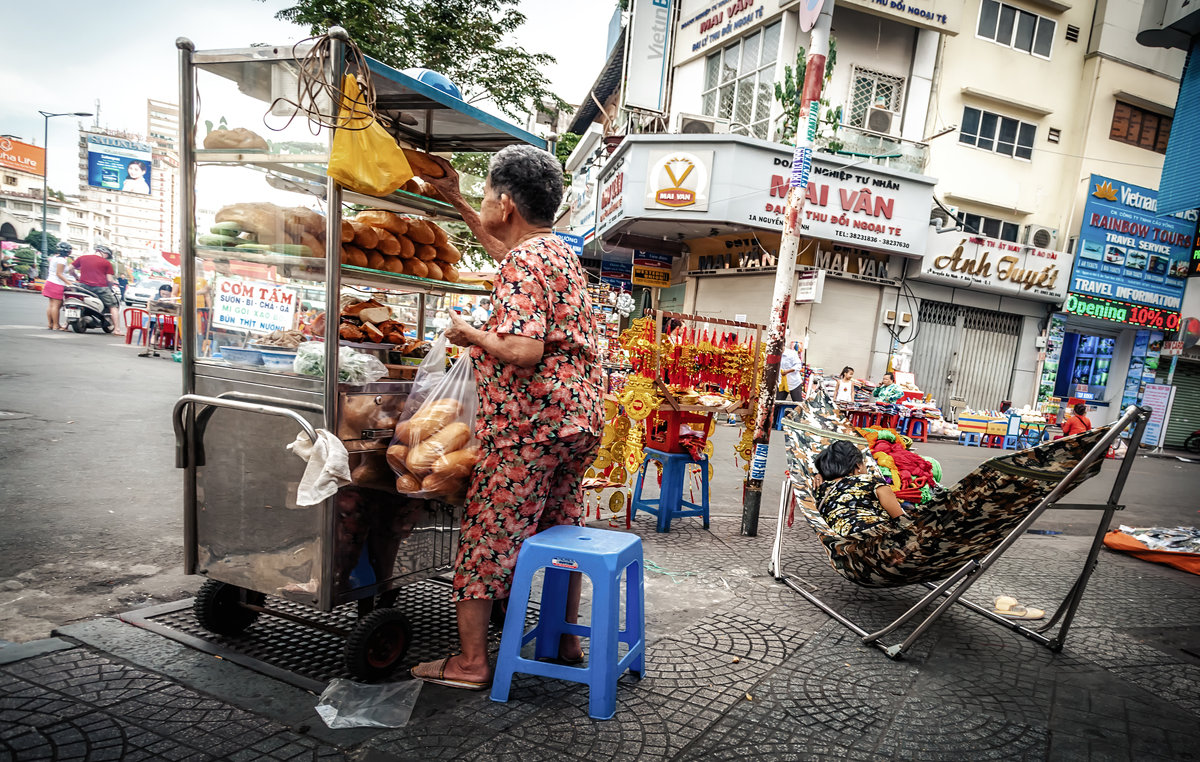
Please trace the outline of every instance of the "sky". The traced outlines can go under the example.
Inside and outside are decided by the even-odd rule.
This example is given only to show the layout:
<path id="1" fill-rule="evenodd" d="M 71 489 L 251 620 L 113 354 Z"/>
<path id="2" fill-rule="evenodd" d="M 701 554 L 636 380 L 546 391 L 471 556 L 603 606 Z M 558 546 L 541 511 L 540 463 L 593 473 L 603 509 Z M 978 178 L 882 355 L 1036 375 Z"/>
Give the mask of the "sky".
<path id="1" fill-rule="evenodd" d="M 44 122 L 38 112 L 95 112 L 95 100 L 100 99 L 100 126 L 146 133 L 146 98 L 178 102 L 176 37 L 189 37 L 199 50 L 244 47 L 260 42 L 276 44 L 293 43 L 307 36 L 304 29 L 275 19 L 274 12 L 291 4 L 285 0 L 129 0 L 107 5 L 71 0 L 6 3 L 5 25 L 8 30 L 0 57 L 0 132 L 42 145 Z M 520 0 L 519 7 L 528 19 L 514 41 L 531 52 L 545 52 L 557 57 L 557 64 L 546 71 L 555 92 L 570 103 L 580 102 L 603 65 L 608 23 L 616 0 Z M 50 187 L 68 192 L 78 191 L 77 120 L 90 125 L 94 118 L 58 117 L 50 120 L 48 167 Z"/>

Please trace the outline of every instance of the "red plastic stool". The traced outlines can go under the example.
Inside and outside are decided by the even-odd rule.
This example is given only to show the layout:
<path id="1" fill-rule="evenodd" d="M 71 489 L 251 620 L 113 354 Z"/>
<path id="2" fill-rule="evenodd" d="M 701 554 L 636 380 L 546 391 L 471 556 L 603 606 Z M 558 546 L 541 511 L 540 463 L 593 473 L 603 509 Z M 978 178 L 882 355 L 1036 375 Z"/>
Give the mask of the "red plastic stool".
<path id="1" fill-rule="evenodd" d="M 909 418 L 905 434 L 915 441 L 927 442 L 927 437 L 928 429 L 927 420 L 923 418 Z"/>

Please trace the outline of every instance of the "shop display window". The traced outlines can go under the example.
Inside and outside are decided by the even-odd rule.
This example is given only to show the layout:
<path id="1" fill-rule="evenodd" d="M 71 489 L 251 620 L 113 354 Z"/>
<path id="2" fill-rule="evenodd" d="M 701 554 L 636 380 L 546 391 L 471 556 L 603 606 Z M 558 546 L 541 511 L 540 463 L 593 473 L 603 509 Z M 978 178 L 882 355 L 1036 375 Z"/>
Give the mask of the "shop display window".
<path id="1" fill-rule="evenodd" d="M 1104 399 L 1116 343 L 1115 337 L 1082 334 L 1067 332 L 1064 337 L 1058 376 L 1055 386 L 1055 396 L 1072 397 L 1087 400 L 1100 400 Z"/>

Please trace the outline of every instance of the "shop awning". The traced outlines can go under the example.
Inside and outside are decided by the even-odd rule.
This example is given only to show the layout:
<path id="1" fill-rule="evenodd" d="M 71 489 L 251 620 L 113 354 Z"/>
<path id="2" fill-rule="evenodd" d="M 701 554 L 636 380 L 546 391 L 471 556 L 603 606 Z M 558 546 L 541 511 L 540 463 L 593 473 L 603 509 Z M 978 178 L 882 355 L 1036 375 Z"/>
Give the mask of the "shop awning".
<path id="1" fill-rule="evenodd" d="M 567 131 L 576 134 L 582 134 L 595 119 L 601 110 L 595 101 L 603 103 L 620 87 L 623 68 L 626 30 L 623 28 L 604 67 L 588 92 L 580 101 L 581 105 L 573 117 Z"/>

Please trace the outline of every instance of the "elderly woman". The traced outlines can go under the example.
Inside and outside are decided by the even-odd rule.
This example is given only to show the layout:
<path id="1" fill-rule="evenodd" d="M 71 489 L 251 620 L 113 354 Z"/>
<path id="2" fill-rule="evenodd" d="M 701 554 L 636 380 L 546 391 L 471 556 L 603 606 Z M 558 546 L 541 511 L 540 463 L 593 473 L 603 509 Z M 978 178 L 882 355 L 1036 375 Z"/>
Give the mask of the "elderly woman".
<path id="1" fill-rule="evenodd" d="M 897 384 L 893 373 L 888 372 L 883 374 L 882 380 L 878 386 L 872 391 L 872 396 L 876 401 L 887 404 L 893 404 L 900 400 L 904 394 L 904 390 Z"/>
<path id="2" fill-rule="evenodd" d="M 487 630 L 494 600 L 508 598 L 519 547 L 532 534 L 555 525 L 582 525 L 582 476 L 597 454 L 602 426 L 602 377 L 597 348 L 597 333 L 582 265 L 567 245 L 550 230 L 563 195 L 562 167 L 549 153 L 526 146 L 512 146 L 499 151 L 491 161 L 479 214 L 463 200 L 456 172 L 443 160 L 444 179 L 427 178 L 458 211 L 491 257 L 500 265 L 492 298 L 492 314 L 481 329 L 453 314 L 446 335 L 452 343 L 471 349 L 479 400 L 475 433 L 483 451 L 471 479 L 456 562 L 453 589 L 462 653 L 414 667 L 413 676 L 433 683 L 477 690 L 488 686 L 492 671 L 487 658 Z M 582 650 L 577 636 L 562 636 L 559 657 L 570 664 L 582 660 Z M 573 573 L 569 590 L 568 621 L 575 621 L 578 611 L 581 577 Z"/>

